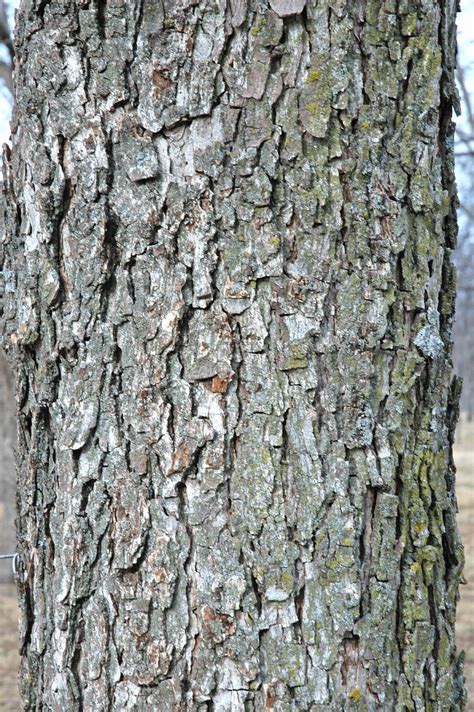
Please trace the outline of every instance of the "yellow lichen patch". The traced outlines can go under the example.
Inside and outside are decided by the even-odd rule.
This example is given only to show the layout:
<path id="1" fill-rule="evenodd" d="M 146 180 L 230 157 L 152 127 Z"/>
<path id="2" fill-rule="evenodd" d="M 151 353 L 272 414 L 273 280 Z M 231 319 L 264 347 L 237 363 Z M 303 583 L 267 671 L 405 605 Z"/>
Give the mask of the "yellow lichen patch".
<path id="1" fill-rule="evenodd" d="M 291 591 L 293 587 L 293 577 L 291 573 L 287 571 L 284 571 L 281 576 L 281 584 L 284 590 L 287 591 Z"/>
<path id="2" fill-rule="evenodd" d="M 314 101 L 310 101 L 307 106 L 307 110 L 310 115 L 314 117 L 317 116 L 318 110 L 318 104 Z"/>
<path id="3" fill-rule="evenodd" d="M 356 688 L 347 694 L 350 699 L 359 700 L 362 698 L 362 694 L 359 688 Z"/>
<path id="4" fill-rule="evenodd" d="M 252 36 L 257 36 L 261 33 L 263 25 L 261 22 L 258 22 L 252 27 L 250 33 L 251 31 Z"/>
<path id="5" fill-rule="evenodd" d="M 271 238 L 270 243 L 271 247 L 275 250 L 279 249 L 281 245 L 281 241 L 280 237 L 276 234 L 274 234 Z"/>
<path id="6" fill-rule="evenodd" d="M 321 73 L 319 72 L 321 71 L 316 68 L 312 68 L 308 74 L 307 81 L 308 85 L 314 83 L 319 80 Z"/>

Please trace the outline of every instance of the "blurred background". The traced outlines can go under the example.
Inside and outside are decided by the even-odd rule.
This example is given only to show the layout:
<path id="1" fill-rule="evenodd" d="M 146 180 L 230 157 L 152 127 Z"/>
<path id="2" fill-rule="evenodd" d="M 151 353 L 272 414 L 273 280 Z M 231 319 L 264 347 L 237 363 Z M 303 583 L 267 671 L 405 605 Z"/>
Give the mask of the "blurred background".
<path id="1" fill-rule="evenodd" d="M 456 629 L 458 648 L 464 650 L 466 655 L 465 670 L 468 692 L 468 710 L 474 711 L 474 0 L 461 0 L 461 11 L 458 16 L 458 61 L 457 78 L 462 110 L 461 116 L 457 118 L 457 127 L 455 144 L 456 170 L 460 204 L 458 215 L 459 225 L 458 246 L 454 256 L 458 272 L 458 286 L 454 335 L 454 358 L 455 372 L 463 378 L 463 390 L 461 400 L 461 414 L 457 430 L 454 456 L 457 470 L 458 523 L 465 550 L 465 566 L 464 575 L 467 583 L 461 587 Z"/>
<path id="2" fill-rule="evenodd" d="M 461 11 L 458 17 L 458 84 L 463 114 L 458 118 L 455 148 L 460 205 L 458 246 L 454 257 L 458 272 L 458 295 L 454 336 L 455 348 L 454 353 L 455 371 L 464 381 L 461 403 L 461 415 L 456 436 L 455 459 L 457 470 L 457 493 L 459 508 L 458 520 L 466 554 L 465 578 L 467 582 L 462 588 L 458 612 L 457 637 L 459 650 L 464 649 L 466 656 L 466 675 L 469 697 L 468 710 L 474 711 L 474 0 L 462 0 Z M 15 431 L 13 381 L 0 345 L 0 555 L 15 552 L 14 513 L 15 488 L 14 459 Z M 16 683 L 18 665 L 16 592 L 12 574 L 11 560 L 0 560 L 0 712 L 16 711 L 20 709 Z M 11 40 L 15 10 L 20 0 L 0 1 L 0 145 L 9 141 L 10 131 L 9 124 L 12 107 L 12 82 L 11 67 L 13 52 Z M 0 222 L 0 263 L 2 227 Z M 2 285 L 0 273 L 0 297 Z"/>

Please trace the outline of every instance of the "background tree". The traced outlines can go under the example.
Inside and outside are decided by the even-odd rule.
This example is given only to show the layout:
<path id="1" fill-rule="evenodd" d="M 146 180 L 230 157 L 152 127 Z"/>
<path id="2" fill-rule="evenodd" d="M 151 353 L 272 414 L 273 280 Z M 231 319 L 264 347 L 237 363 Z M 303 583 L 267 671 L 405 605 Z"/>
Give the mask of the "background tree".
<path id="1" fill-rule="evenodd" d="M 14 392 L 12 375 L 4 354 L 0 349 L 0 482 L 0 554 L 15 552 L 16 548 L 14 518 L 15 486 L 14 445 L 15 438 Z M 0 582 L 11 579 L 12 573 L 11 559 L 0 561 Z"/>
<path id="2" fill-rule="evenodd" d="M 456 155 L 460 180 L 460 232 L 455 258 L 458 274 L 457 304 L 454 336 L 455 348 L 454 352 L 456 370 L 463 377 L 462 408 L 471 420 L 474 414 L 474 233 L 474 196 L 474 108 L 469 88 L 469 79 L 470 67 L 460 65 L 457 71 L 457 75 L 463 109 L 462 118 L 457 127 L 456 136 Z"/>
<path id="3" fill-rule="evenodd" d="M 12 553 L 15 549 L 14 506 L 15 496 L 15 476 L 13 448 L 15 438 L 14 399 L 13 382 L 12 375 L 3 352 L 0 339 L 0 512 L 0 553 Z M 3 84 L 4 91 L 11 102 L 13 89 L 12 74 L 13 49 L 10 26 L 8 19 L 8 8 L 4 2 L 0 1 L 0 51 L 4 53 L 0 57 L 0 92 Z M 2 560 L 0 564 L 0 581 L 11 578 L 11 560 Z M 0 216 L 0 265 L 2 261 L 3 225 L 3 207 Z M 0 270 L 0 301 L 3 290 L 2 274 Z"/>
<path id="4" fill-rule="evenodd" d="M 0 58 L 0 78 L 10 93 L 13 94 L 12 64 L 13 64 L 13 45 L 10 24 L 8 18 L 7 6 L 4 0 L 0 0 L 0 42 L 2 46 L 4 56 Z"/>
<path id="5" fill-rule="evenodd" d="M 454 52 L 454 3 L 431 0 L 392 2 L 213 0 L 151 3 L 24 0 L 18 20 L 16 99 L 12 153 L 5 156 L 6 218 L 4 330 L 17 380 L 19 451 L 23 693 L 27 709 L 292 710 L 462 710 L 462 667 L 454 648 L 454 620 L 462 553 L 456 531 L 452 444 L 459 388 L 451 378 L 451 333 L 455 282 L 450 257 L 456 234 L 451 142 Z"/>

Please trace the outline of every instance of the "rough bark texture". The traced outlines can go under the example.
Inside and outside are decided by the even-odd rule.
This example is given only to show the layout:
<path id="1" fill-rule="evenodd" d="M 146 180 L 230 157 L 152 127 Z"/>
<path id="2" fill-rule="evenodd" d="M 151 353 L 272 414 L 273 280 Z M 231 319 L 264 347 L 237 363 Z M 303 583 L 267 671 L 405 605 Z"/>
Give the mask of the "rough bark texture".
<path id="1" fill-rule="evenodd" d="M 451 150 L 455 3 L 451 0 L 170 0 L 152 1 L 23 0 L 17 28 L 17 104 L 12 153 L 6 156 L 7 210 L 5 336 L 17 374 L 19 426 L 19 546 L 22 558 L 22 682 L 25 705 L 30 710 L 213 710 L 221 712 L 311 710 L 455 711 L 463 708 L 462 666 L 455 651 L 454 624 L 462 551 L 457 535 L 451 450 L 458 385 L 451 381 L 450 338 L 455 280 L 450 260 L 456 229 Z"/>

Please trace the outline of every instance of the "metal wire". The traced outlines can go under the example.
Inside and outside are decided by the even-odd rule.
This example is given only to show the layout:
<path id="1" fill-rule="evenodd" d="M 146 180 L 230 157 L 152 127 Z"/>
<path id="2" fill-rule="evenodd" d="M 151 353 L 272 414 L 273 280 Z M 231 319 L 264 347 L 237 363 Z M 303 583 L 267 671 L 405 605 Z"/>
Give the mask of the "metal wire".
<path id="1" fill-rule="evenodd" d="M 12 559 L 12 565 L 13 575 L 17 575 L 18 571 L 17 564 L 19 560 L 19 555 L 17 552 L 10 554 L 0 554 L 0 560 Z"/>

